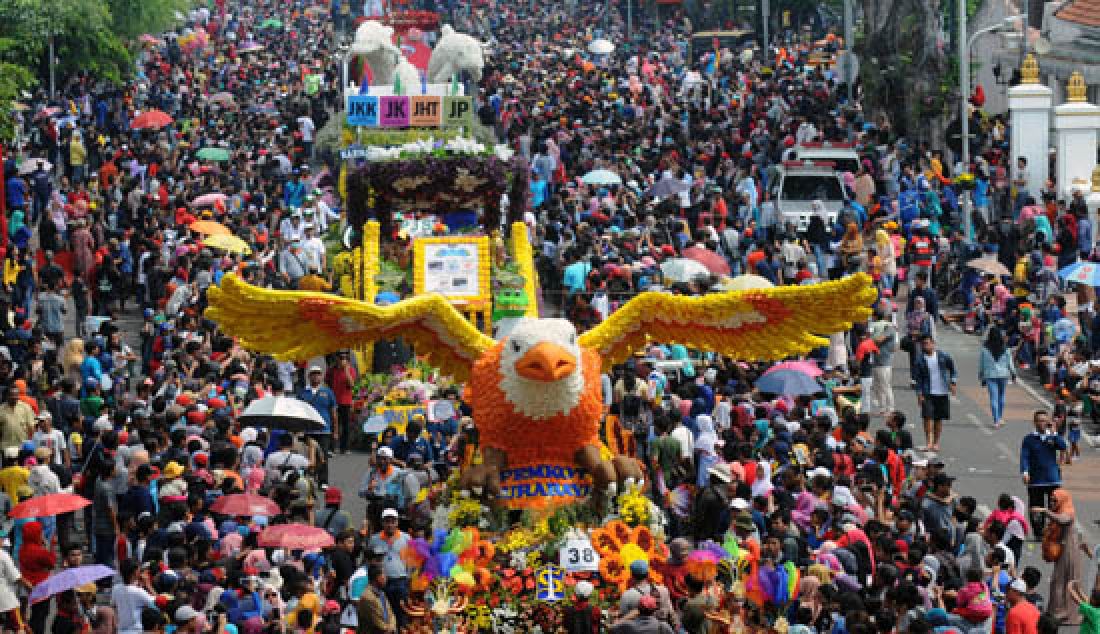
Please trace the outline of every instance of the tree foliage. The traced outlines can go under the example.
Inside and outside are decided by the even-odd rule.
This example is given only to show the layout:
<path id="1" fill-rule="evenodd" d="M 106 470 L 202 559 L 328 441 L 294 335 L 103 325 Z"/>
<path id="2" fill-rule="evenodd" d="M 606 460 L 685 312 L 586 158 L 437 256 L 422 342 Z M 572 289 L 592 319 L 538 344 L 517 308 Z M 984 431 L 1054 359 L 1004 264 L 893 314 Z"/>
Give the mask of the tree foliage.
<path id="1" fill-rule="evenodd" d="M 21 91 L 37 83 L 47 83 L 49 71 L 49 42 L 53 39 L 56 63 L 54 70 L 58 86 L 79 72 L 87 72 L 99 80 L 118 84 L 126 78 L 132 67 L 132 56 L 126 45 L 143 32 L 160 32 L 173 24 L 176 10 L 183 10 L 190 4 L 190 0 L 0 0 L 0 137 L 9 138 L 12 132 L 11 105 Z"/>

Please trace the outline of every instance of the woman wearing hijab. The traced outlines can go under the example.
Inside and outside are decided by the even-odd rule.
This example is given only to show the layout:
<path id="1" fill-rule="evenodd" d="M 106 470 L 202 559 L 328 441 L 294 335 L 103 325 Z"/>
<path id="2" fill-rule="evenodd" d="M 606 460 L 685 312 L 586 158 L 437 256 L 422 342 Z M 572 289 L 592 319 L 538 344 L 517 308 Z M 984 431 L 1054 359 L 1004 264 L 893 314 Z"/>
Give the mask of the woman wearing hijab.
<path id="1" fill-rule="evenodd" d="M 860 261 L 864 248 L 863 242 L 857 223 L 851 222 L 847 224 L 845 233 L 840 242 L 839 247 L 841 259 L 842 270 L 846 271 L 850 269 L 852 264 Z"/>
<path id="2" fill-rule="evenodd" d="M 1016 382 L 1016 372 L 1011 353 L 1007 349 L 1003 333 L 998 326 L 992 326 L 989 330 L 986 340 L 981 348 L 978 373 L 978 377 L 981 384 L 986 386 L 989 394 L 991 412 L 994 428 L 1000 428 L 1003 424 L 1003 416 L 1005 401 L 1005 393 L 1009 380 Z"/>
<path id="3" fill-rule="evenodd" d="M 1061 541 L 1062 549 L 1051 574 L 1048 596 L 1048 612 L 1062 625 L 1079 625 L 1082 619 L 1071 596 L 1068 588 L 1071 582 L 1079 582 L 1081 578 L 1081 555 L 1082 539 L 1076 527 L 1076 513 L 1070 493 L 1065 488 L 1059 488 L 1051 494 L 1050 509 L 1038 507 L 1032 509 L 1032 513 L 1043 513 L 1054 523 L 1060 527 L 1062 535 Z"/>
<path id="4" fill-rule="evenodd" d="M 715 430 L 712 416 L 701 414 L 695 417 L 697 431 L 694 446 L 697 467 L 697 485 L 701 487 L 706 485 L 709 467 L 720 460 L 717 451 L 718 437 Z"/>
<path id="5" fill-rule="evenodd" d="M 875 241 L 877 254 L 881 261 L 881 269 L 882 275 L 880 288 L 893 290 L 897 275 L 897 259 L 893 244 L 888 233 L 882 229 L 878 229 L 875 233 Z"/>

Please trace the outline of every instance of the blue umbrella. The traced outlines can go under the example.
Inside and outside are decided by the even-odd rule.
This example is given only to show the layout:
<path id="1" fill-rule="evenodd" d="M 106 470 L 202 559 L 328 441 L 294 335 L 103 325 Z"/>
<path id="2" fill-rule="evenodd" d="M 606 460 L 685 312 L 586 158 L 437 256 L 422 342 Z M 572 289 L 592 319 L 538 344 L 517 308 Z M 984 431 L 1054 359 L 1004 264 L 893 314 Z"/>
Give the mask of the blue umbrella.
<path id="1" fill-rule="evenodd" d="M 1100 263 L 1088 261 L 1079 261 L 1061 269 L 1058 274 L 1067 281 L 1092 286 L 1100 286 Z"/>
<path id="2" fill-rule="evenodd" d="M 823 387 L 814 379 L 805 373 L 795 370 L 778 370 L 761 376 L 754 385 L 759 391 L 770 394 L 785 395 L 810 395 L 825 391 Z"/>
<path id="3" fill-rule="evenodd" d="M 56 594 L 115 575 L 114 569 L 98 564 L 65 569 L 56 573 L 34 587 L 30 596 L 30 602 L 35 603 Z"/>
<path id="4" fill-rule="evenodd" d="M 591 185 L 620 185 L 622 181 L 620 176 L 614 172 L 604 169 L 597 169 L 587 173 L 582 177 L 582 181 L 586 184 Z"/>

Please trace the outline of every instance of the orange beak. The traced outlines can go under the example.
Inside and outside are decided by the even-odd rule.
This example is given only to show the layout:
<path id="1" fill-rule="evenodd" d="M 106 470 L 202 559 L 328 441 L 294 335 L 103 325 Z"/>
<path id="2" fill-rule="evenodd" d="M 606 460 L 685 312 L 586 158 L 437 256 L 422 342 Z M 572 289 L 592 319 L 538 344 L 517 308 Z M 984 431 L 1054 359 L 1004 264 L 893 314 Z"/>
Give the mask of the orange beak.
<path id="1" fill-rule="evenodd" d="M 564 348 L 551 342 L 541 342 L 526 352 L 523 357 L 516 362 L 515 369 L 519 375 L 530 380 L 545 382 L 553 382 L 561 379 L 573 373 L 576 368 L 577 361 L 574 355 Z"/>

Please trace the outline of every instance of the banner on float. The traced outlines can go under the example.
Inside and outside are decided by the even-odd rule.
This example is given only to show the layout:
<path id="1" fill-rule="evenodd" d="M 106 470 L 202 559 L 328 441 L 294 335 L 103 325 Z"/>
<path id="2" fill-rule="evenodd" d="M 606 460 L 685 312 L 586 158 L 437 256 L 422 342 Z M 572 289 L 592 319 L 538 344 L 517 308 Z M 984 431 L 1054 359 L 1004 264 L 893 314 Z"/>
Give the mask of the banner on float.
<path id="1" fill-rule="evenodd" d="M 417 414 L 424 416 L 426 421 L 429 413 L 428 405 L 376 405 L 372 411 L 372 418 L 379 417 L 384 424 L 383 429 L 387 427 L 394 427 L 398 434 L 404 434 L 408 422 Z"/>
<path id="2" fill-rule="evenodd" d="M 348 95 L 346 106 L 346 121 L 348 125 L 359 127 L 401 128 L 412 127 L 443 127 L 466 126 L 472 124 L 474 112 L 472 98 L 467 96 L 407 95 Z"/>
<path id="3" fill-rule="evenodd" d="M 499 499 L 504 506 L 515 509 L 556 507 L 569 504 L 587 498 L 591 492 L 591 482 L 585 472 L 574 467 L 549 464 L 540 464 L 502 470 L 500 474 L 500 490 Z"/>

